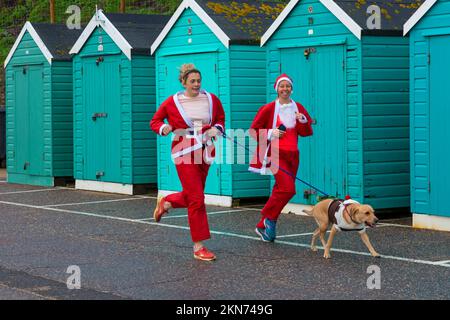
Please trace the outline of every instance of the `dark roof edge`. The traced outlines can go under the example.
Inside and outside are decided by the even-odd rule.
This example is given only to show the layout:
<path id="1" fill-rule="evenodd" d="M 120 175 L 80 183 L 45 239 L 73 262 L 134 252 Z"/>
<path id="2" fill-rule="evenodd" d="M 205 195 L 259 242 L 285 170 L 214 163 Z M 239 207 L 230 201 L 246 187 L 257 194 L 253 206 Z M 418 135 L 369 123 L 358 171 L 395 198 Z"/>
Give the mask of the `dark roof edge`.
<path id="1" fill-rule="evenodd" d="M 54 57 L 53 56 L 52 61 L 67 61 L 69 62 L 73 60 L 73 54 L 71 55 L 72 57 Z"/>
<path id="2" fill-rule="evenodd" d="M 150 48 L 132 48 L 131 52 L 133 56 L 134 55 L 144 55 L 151 56 L 151 52 Z"/>
<path id="3" fill-rule="evenodd" d="M 367 36 L 402 36 L 403 38 L 403 31 L 401 30 L 371 30 L 363 29 L 362 31 L 362 35 Z"/>
<path id="4" fill-rule="evenodd" d="M 260 45 L 260 40 L 250 39 L 252 40 L 241 39 L 237 40 L 239 39 L 234 40 L 232 38 L 229 42 L 230 45 L 234 44 L 235 45 Z"/>

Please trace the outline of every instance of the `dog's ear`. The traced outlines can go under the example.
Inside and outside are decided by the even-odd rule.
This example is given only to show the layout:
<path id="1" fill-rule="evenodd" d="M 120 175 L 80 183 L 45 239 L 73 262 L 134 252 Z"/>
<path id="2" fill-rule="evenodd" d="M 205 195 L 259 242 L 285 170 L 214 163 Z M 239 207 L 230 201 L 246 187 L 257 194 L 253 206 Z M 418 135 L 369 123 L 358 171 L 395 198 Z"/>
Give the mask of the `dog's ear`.
<path id="1" fill-rule="evenodd" d="M 350 206 L 350 213 L 352 216 L 356 215 L 359 211 L 360 207 L 359 205 L 352 205 L 354 206 Z"/>

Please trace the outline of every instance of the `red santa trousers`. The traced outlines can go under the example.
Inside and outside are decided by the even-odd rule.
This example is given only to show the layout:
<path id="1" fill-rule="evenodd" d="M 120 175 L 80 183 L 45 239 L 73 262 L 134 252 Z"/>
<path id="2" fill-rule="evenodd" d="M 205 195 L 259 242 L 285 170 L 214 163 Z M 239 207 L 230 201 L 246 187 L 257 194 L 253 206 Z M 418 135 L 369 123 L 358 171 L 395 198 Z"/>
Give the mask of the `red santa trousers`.
<path id="1" fill-rule="evenodd" d="M 164 197 L 166 201 L 170 202 L 173 208 L 188 208 L 188 219 L 190 227 L 192 241 L 197 242 L 210 239 L 210 234 L 205 203 L 204 189 L 210 165 L 206 163 L 194 164 L 196 163 L 180 163 L 175 166 L 184 191 Z"/>
<path id="2" fill-rule="evenodd" d="M 278 152 L 278 157 L 273 157 L 272 161 L 275 161 L 275 165 L 271 167 L 275 178 L 275 184 L 273 188 L 271 196 L 261 212 L 263 218 L 267 218 L 276 222 L 282 210 L 285 206 L 292 198 L 296 194 L 295 181 L 295 176 L 297 175 L 299 163 L 299 150 L 286 150 L 280 149 L 271 154 L 276 155 Z M 277 170 L 279 166 L 294 176 L 291 176 L 281 170 Z"/>

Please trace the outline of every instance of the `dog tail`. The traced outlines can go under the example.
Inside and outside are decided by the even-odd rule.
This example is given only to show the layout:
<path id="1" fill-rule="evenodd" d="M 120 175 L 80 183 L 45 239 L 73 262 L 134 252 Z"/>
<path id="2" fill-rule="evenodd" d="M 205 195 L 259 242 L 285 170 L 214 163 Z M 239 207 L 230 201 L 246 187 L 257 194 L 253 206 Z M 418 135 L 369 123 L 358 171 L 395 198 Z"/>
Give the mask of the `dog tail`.
<path id="1" fill-rule="evenodd" d="M 313 216 L 313 210 L 309 210 L 303 209 L 302 212 L 303 212 L 310 216 Z"/>

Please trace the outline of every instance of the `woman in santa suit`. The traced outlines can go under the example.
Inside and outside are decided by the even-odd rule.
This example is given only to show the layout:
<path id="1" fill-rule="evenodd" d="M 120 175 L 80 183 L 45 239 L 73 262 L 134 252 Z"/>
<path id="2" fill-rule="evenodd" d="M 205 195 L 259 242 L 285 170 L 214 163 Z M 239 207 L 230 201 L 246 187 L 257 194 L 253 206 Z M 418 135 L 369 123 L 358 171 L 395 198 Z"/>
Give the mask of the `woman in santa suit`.
<path id="1" fill-rule="evenodd" d="M 276 223 L 283 209 L 296 193 L 295 186 L 295 177 L 298 171 L 299 161 L 298 136 L 307 137 L 313 134 L 311 118 L 305 108 L 299 103 L 294 102 L 291 98 L 293 87 L 293 81 L 289 76 L 283 74 L 277 78 L 274 88 L 279 96 L 276 100 L 260 108 L 251 126 L 250 134 L 258 141 L 257 150 L 249 168 L 253 172 L 263 174 L 272 173 L 275 177 L 275 184 L 270 198 L 261 212 L 262 216 L 256 227 L 256 232 L 263 241 L 270 242 L 274 241 L 276 237 Z"/>
<path id="2" fill-rule="evenodd" d="M 186 64 L 181 67 L 179 79 L 185 90 L 175 94 L 162 103 L 150 123 L 151 129 L 160 135 L 166 136 L 173 132 L 172 155 L 183 190 L 184 191 L 164 197 L 158 198 L 154 214 L 155 221 L 159 222 L 162 216 L 172 208 L 187 208 L 192 241 L 194 242 L 194 258 L 206 261 L 215 260 L 216 256 L 202 244 L 204 240 L 211 239 L 204 200 L 204 189 L 209 168 L 215 154 L 213 140 L 224 131 L 225 114 L 221 102 L 216 96 L 201 89 L 201 72 L 192 64 Z"/>

